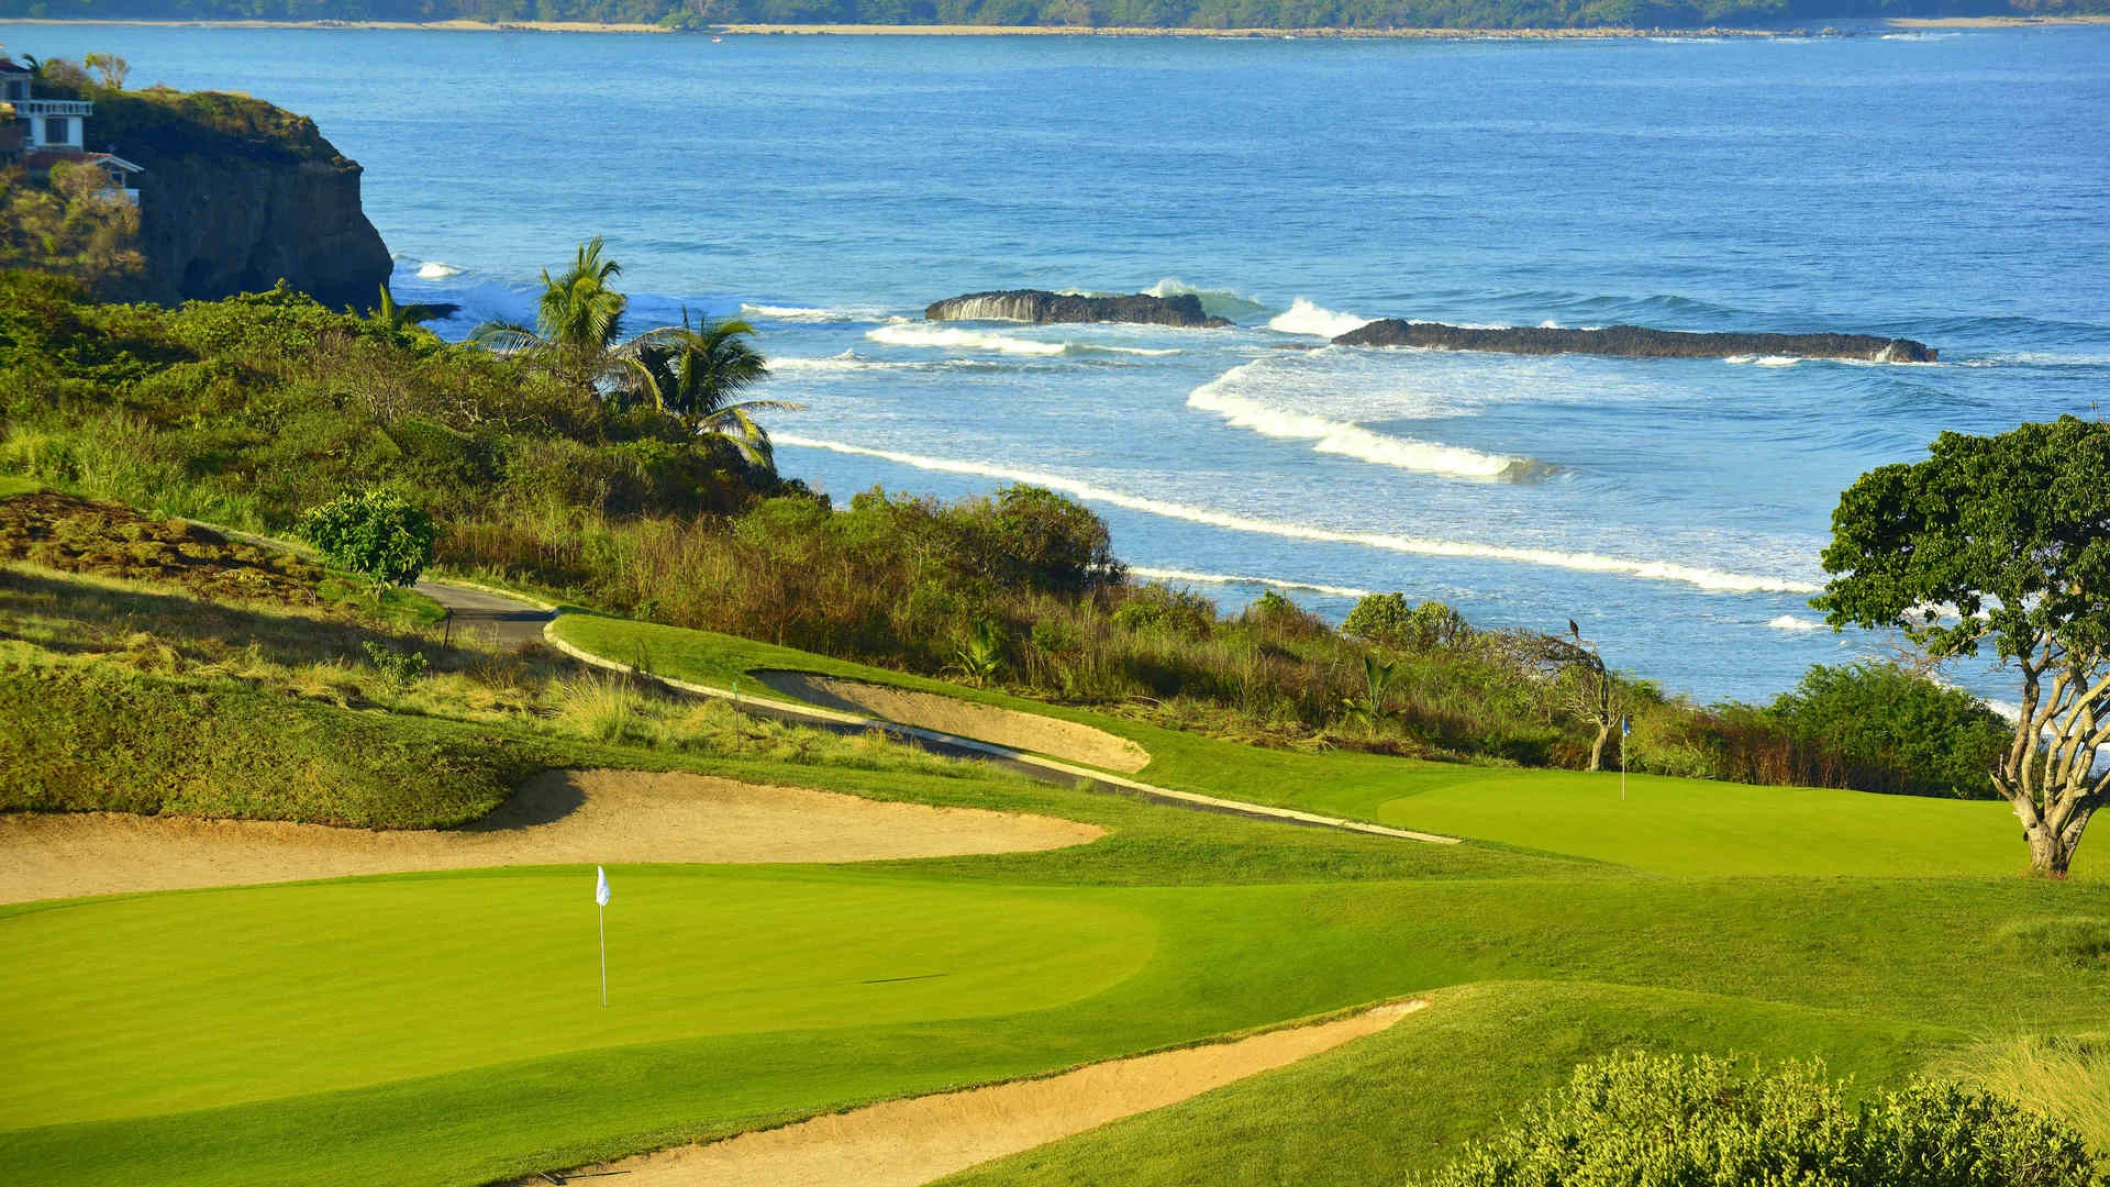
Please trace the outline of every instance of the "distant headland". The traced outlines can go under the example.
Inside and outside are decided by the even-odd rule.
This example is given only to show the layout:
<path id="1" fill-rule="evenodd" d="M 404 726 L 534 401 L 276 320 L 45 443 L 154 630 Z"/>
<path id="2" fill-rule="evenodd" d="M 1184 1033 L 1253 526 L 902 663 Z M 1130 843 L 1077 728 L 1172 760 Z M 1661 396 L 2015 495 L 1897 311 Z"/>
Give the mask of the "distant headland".
<path id="1" fill-rule="evenodd" d="M 257 7 L 228 0 L 201 0 L 194 19 L 173 20 L 147 12 L 151 5 L 67 0 L 0 0 L 0 22 L 32 24 L 626 34 L 1177 37 L 1272 39 L 1314 38 L 1472 40 L 1813 37 L 1900 30 L 2110 25 L 2110 0 L 2054 0 L 2050 11 L 2019 7 L 2029 0 L 2009 0 L 2011 11 L 1970 16 L 1896 15 L 1872 20 L 1850 0 L 1805 4 L 1793 16 L 1803 22 L 1851 21 L 1854 27 L 1783 27 L 1779 6 L 1766 0 L 1736 0 L 1702 9 L 1670 0 L 1623 8 L 1577 7 L 1552 0 L 1390 0 L 1353 16 L 1355 23 L 1298 24 L 1316 14 L 1310 9 L 1291 10 L 1286 1 L 1237 8 L 1236 20 L 1263 19 L 1266 24 L 1236 25 L 1225 0 L 1196 0 L 1145 9 L 1115 1 L 1035 0 L 1006 10 L 1004 24 L 982 20 L 986 7 L 971 0 L 941 2 L 925 22 L 885 20 L 894 10 L 873 6 L 870 20 L 857 0 L 812 10 L 813 20 L 800 20 L 800 5 L 764 7 L 758 0 L 704 0 L 698 16 L 697 0 L 649 0 L 628 10 L 653 20 L 610 21 L 589 19 L 606 11 L 589 0 L 554 0 L 540 9 L 555 19 L 515 19 L 494 0 L 447 0 L 415 10 L 408 4 L 355 5 L 345 0 L 323 0 L 298 19 L 258 18 Z"/>

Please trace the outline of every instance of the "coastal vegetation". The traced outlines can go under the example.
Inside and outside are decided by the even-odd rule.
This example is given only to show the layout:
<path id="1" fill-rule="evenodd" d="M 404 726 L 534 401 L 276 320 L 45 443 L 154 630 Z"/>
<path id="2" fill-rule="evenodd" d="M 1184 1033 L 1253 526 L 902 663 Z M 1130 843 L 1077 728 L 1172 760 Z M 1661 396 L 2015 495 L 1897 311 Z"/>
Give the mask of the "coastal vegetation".
<path id="1" fill-rule="evenodd" d="M 0 0 L 0 17 L 184 20 L 585 22 L 691 28 L 739 23 L 815 24 L 1047 26 L 1138 28 L 1380 29 L 1395 28 L 1497 29 L 1764 25 L 1792 21 L 1993 14 L 2101 13 L 2105 0 L 1608 0 L 534 0 L 184 0 L 173 7 L 161 0 Z"/>
<path id="2" fill-rule="evenodd" d="M 775 472 L 757 414 L 786 406 L 740 398 L 767 368 L 741 323 L 703 321 L 624 338 L 615 264 L 589 242 L 567 271 L 549 276 L 536 327 L 488 327 L 469 345 L 448 344 L 409 320 L 335 313 L 287 289 L 174 308 L 97 304 L 61 280 L 20 273 L 0 277 L 0 374 L 8 385 L 0 470 L 156 511 L 268 533 L 291 534 L 312 510 L 371 487 L 437 521 L 437 565 L 647 620 L 741 636 L 913 673 L 947 675 L 1161 726 L 1274 746 L 1591 769 L 1622 759 L 1629 770 L 1676 776 L 1971 796 L 1991 789 L 1957 774 L 1978 762 L 1983 730 L 1865 727 L 1848 740 L 1824 722 L 1835 700 L 1873 679 L 1916 690 L 1921 677 L 1852 671 L 1826 677 L 1825 691 L 1761 708 L 1691 706 L 1562 636 L 1475 628 L 1447 607 L 1380 595 L 1336 629 L 1275 594 L 1230 617 L 1191 592 L 1131 580 L 1111 552 L 1106 526 L 1085 508 L 1048 491 L 1019 486 L 950 504 L 873 489 L 838 506 Z M 1633 734 L 1613 736 L 1614 716 L 1632 719 Z"/>

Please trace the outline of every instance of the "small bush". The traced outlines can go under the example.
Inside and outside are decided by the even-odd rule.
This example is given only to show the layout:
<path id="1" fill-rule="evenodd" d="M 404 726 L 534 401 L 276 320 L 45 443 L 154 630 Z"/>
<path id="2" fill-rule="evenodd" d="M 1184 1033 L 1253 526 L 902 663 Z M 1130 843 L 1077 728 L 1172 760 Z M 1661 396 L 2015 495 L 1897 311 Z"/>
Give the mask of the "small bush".
<path id="1" fill-rule="evenodd" d="M 1410 608 L 1402 593 L 1370 594 L 1362 598 L 1343 621 L 1341 633 L 1347 637 L 1400 650 L 1422 651 L 1451 645 L 1469 635 L 1469 628 L 1460 612 L 1442 602 L 1428 600 Z"/>
<path id="2" fill-rule="evenodd" d="M 345 495 L 308 512 L 302 519 L 302 534 L 339 567 L 361 575 L 373 583 L 377 594 L 390 587 L 410 587 L 432 562 L 438 532 L 429 515 L 390 491 L 368 490 L 362 493 Z"/>
<path id="3" fill-rule="evenodd" d="M 1179 638 L 1198 639 L 1209 635 L 1216 622 L 1216 608 L 1207 598 L 1152 582 L 1138 588 L 1113 611 L 1112 622 L 1116 627 L 1129 631 L 1159 631 Z"/>
<path id="4" fill-rule="evenodd" d="M 398 651 L 377 641 L 368 641 L 363 644 L 363 649 L 374 668 L 396 689 L 401 690 L 424 676 L 428 667 L 428 659 L 423 653 L 414 651 L 406 652 Z"/>
<path id="5" fill-rule="evenodd" d="M 1448 1169 L 1420 1181 L 1424 1187 L 1654 1187 L 1659 1184 L 1800 1184 L 1809 1187 L 2097 1187 L 2102 1171 L 2079 1134 L 1999 1096 L 1953 1084 L 1922 1082 L 1849 1107 L 1844 1083 L 1829 1079 L 1821 1064 L 1784 1064 L 1770 1071 L 1744 1069 L 1721 1059 L 1632 1053 L 1578 1067 L 1567 1085 L 1533 1106 L 1499 1136 L 1470 1148 Z"/>

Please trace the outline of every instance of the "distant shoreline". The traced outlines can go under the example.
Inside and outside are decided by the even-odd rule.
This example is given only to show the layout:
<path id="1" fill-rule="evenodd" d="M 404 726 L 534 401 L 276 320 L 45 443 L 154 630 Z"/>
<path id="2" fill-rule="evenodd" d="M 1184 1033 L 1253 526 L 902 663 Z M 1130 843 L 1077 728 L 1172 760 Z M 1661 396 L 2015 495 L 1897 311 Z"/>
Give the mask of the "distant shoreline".
<path id="1" fill-rule="evenodd" d="M 712 27 L 708 32 L 724 35 L 954 36 L 1072 36 L 1290 39 L 1295 38 L 1470 40 L 1606 40 L 1636 38 L 1764 38 L 1813 35 L 1808 29 L 1587 27 L 1583 28 L 1236 28 L 929 25 L 782 24 L 735 24 Z M 163 27 L 170 28 L 403 30 L 479 32 L 539 32 L 613 34 L 674 34 L 683 32 L 654 24 L 539 21 L 487 22 L 460 20 L 425 22 L 373 21 L 162 20 L 7 18 L 1 24 Z M 2110 26 L 2110 15 L 2069 15 L 2061 16 L 1999 16 L 1886 19 L 1873 24 L 1903 30 L 1958 29 L 2002 29 L 2072 26 Z"/>

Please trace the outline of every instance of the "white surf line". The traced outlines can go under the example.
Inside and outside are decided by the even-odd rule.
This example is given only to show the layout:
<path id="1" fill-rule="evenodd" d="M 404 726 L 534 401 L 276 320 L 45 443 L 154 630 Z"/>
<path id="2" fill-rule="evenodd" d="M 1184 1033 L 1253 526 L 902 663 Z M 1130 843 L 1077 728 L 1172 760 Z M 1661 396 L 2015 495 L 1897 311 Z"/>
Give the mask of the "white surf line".
<path id="1" fill-rule="evenodd" d="M 986 742 L 878 718 L 829 709 L 804 702 L 752 695 L 733 690 L 690 682 L 647 671 L 596 655 L 564 640 L 556 632 L 557 618 L 544 626 L 544 639 L 555 649 L 582 662 L 608 670 L 645 677 L 684 692 L 857 728 L 890 732 L 1131 791 L 1148 798 L 1179 803 L 1234 814 L 1280 820 L 1434 844 L 1456 845 L 1460 839 L 1296 810 L 1171 789 L 1137 781 L 1116 774 Z"/>
<path id="2" fill-rule="evenodd" d="M 1359 598 L 1371 596 L 1373 591 L 1353 587 L 1337 586 L 1302 580 L 1212 573 L 1128 565 L 1127 573 L 1154 581 L 1179 581 L 1219 585 L 1254 585 L 1272 588 L 1305 590 L 1332 596 Z"/>
<path id="3" fill-rule="evenodd" d="M 1059 1074 L 886 1102 L 708 1143 L 679 1147 L 565 1172 L 558 1181 L 600 1173 L 621 1174 L 629 1187 L 913 1187 L 1088 1131 L 1121 1119 L 1177 1104 L 1212 1090 L 1299 1062 L 1385 1030 L 1428 1004 L 1422 999 L 1393 1002 L 1330 1021 L 1267 1031 L 1247 1037 L 1091 1064 Z"/>
<path id="4" fill-rule="evenodd" d="M 1652 580 L 1684 582 L 1714 592 L 1817 593 L 1821 585 L 1784 578 L 1728 572 L 1668 562 L 1641 561 L 1596 554 L 1450 541 L 1385 533 L 1335 530 L 1280 522 L 1127 494 L 1057 475 L 982 463 L 963 462 L 778 433 L 772 439 L 779 444 L 875 458 L 921 469 L 1025 483 L 1066 493 L 1083 500 L 1235 531 L 1319 542 L 1347 544 L 1409 554 L 1465 559 L 1485 559 Z"/>

